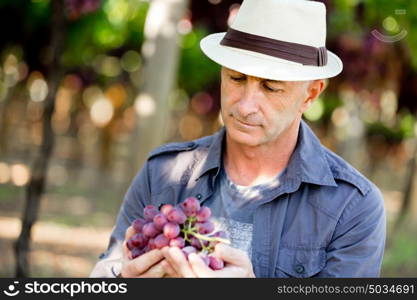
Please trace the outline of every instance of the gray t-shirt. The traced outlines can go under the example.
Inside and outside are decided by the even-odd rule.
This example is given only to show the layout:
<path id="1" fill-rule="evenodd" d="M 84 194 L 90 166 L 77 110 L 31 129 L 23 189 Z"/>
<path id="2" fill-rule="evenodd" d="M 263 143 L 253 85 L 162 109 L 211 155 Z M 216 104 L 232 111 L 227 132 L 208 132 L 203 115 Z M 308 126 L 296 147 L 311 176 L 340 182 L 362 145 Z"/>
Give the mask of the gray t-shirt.
<path id="1" fill-rule="evenodd" d="M 253 220 L 253 215 L 256 208 L 266 200 L 264 196 L 279 186 L 279 175 L 270 182 L 253 186 L 241 186 L 231 182 L 223 166 L 221 170 L 216 183 L 213 197 L 207 201 L 204 205 L 209 207 L 212 211 L 212 219 L 215 224 L 216 230 L 222 230 L 226 232 L 231 242 L 231 246 L 242 250 L 246 252 L 250 259 L 252 256 L 252 249 L 251 244 L 252 240 Z"/>

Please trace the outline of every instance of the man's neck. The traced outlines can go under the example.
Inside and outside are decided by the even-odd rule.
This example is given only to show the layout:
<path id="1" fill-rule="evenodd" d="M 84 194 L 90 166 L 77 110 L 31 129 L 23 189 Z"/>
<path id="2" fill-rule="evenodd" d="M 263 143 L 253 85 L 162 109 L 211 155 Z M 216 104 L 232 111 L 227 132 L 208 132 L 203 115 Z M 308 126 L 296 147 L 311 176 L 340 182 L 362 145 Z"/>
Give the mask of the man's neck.
<path id="1" fill-rule="evenodd" d="M 224 160 L 224 165 L 229 178 L 236 184 L 246 186 L 250 186 L 269 182 L 285 169 L 294 150 L 297 142 L 300 120 L 295 120 L 279 137 L 275 142 L 266 145 L 254 146 L 243 145 L 232 140 L 228 135 L 226 130 L 226 150 Z"/>

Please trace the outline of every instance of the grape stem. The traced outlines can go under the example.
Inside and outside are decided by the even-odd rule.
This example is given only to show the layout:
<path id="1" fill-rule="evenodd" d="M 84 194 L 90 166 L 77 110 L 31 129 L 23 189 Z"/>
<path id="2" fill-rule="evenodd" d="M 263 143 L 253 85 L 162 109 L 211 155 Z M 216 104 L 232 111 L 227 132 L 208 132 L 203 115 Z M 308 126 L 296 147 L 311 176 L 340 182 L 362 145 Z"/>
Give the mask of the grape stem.
<path id="1" fill-rule="evenodd" d="M 190 217 L 188 218 L 187 218 L 186 222 L 181 230 L 184 234 L 184 240 L 190 242 L 189 235 L 196 237 L 199 241 L 202 247 L 203 251 L 211 252 L 209 251 L 214 249 L 211 245 L 207 246 L 206 247 L 202 241 L 217 242 L 221 242 L 229 245 L 232 243 L 228 240 L 223 238 L 217 237 L 211 237 L 204 235 L 198 233 L 197 229 L 192 226 L 192 224 L 196 221 L 196 217 Z"/>
<path id="2" fill-rule="evenodd" d="M 229 240 L 218 237 L 210 237 L 197 233 L 190 233 L 193 235 L 197 238 L 202 240 L 206 240 L 211 242 L 216 241 L 221 242 L 227 244 L 231 244 L 231 242 Z"/>

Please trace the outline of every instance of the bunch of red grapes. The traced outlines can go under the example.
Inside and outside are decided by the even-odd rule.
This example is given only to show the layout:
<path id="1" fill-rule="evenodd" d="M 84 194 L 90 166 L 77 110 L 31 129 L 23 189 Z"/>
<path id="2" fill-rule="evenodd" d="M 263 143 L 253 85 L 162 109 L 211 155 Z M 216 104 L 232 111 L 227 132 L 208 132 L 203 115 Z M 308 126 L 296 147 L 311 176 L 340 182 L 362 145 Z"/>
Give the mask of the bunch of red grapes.
<path id="1" fill-rule="evenodd" d="M 144 218 L 139 218 L 132 222 L 132 226 L 136 232 L 127 242 L 127 246 L 130 251 L 132 259 L 154 249 L 161 249 L 167 246 L 180 248 L 186 257 L 192 253 L 197 253 L 210 268 L 214 270 L 221 270 L 224 266 L 224 262 L 212 254 L 215 246 L 218 242 L 231 243 L 227 240 L 225 231 L 220 231 L 214 232 L 215 226 L 209 219 L 211 215 L 211 211 L 209 207 L 201 206 L 198 200 L 194 197 L 190 197 L 176 207 L 170 204 L 165 204 L 158 210 L 154 205 L 147 205 L 144 209 L 143 214 Z"/>

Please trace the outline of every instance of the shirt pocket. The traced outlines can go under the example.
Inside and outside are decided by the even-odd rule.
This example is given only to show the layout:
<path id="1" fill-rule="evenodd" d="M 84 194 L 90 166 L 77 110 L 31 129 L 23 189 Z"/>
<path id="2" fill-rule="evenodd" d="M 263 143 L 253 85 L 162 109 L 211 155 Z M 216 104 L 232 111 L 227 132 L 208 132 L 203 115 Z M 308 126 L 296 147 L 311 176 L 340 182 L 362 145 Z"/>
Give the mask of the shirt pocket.
<path id="1" fill-rule="evenodd" d="M 290 277 L 303 278 L 312 277 L 317 274 L 325 267 L 326 261 L 326 253 L 324 248 L 316 249 L 290 248 L 281 248 L 279 251 L 277 265 L 276 264 L 275 275 L 277 277 L 282 277 L 286 278 Z"/>

